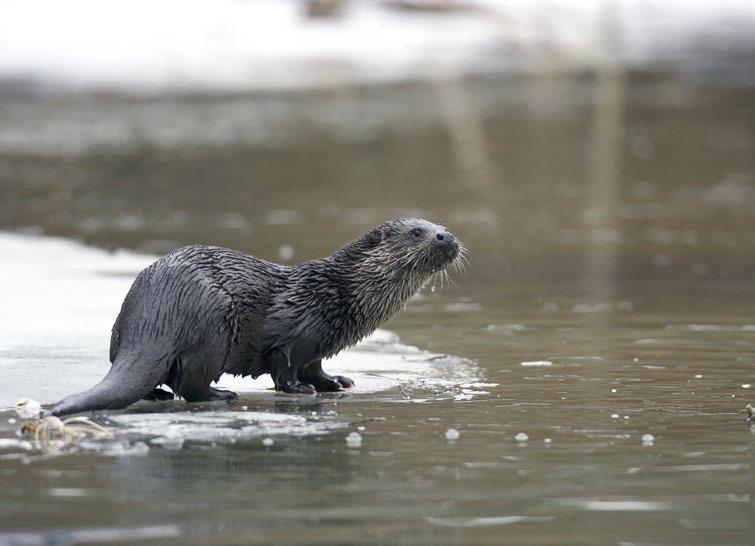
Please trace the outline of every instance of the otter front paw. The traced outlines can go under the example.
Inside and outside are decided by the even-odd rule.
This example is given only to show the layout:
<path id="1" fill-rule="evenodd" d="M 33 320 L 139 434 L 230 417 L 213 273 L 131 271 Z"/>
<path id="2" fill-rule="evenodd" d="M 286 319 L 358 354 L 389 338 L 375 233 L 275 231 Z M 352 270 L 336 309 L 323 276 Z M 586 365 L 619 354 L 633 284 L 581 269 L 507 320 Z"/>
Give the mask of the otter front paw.
<path id="1" fill-rule="evenodd" d="M 314 386 L 310 384 L 297 381 L 293 382 L 288 382 L 284 384 L 277 385 L 277 389 L 287 393 L 294 394 L 301 394 L 312 395 L 316 394 L 316 390 Z"/>
<path id="2" fill-rule="evenodd" d="M 317 392 L 335 392 L 340 391 L 346 388 L 350 388 L 354 386 L 354 382 L 349 378 L 342 376 L 332 376 L 319 369 L 310 369 L 302 372 L 299 378 L 304 382 L 311 384 L 316 388 Z"/>
<path id="3" fill-rule="evenodd" d="M 319 378 L 315 381 L 313 383 L 318 393 L 319 392 L 336 392 L 342 390 L 342 385 L 333 377 L 329 377 L 325 378 Z"/>

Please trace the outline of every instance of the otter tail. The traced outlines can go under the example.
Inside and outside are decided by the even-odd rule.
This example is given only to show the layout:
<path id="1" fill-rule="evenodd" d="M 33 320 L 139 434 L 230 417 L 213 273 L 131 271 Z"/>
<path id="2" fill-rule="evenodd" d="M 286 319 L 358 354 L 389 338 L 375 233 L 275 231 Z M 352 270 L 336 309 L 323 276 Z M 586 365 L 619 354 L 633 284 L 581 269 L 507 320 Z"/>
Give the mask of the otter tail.
<path id="1" fill-rule="evenodd" d="M 95 410 L 114 409 L 124 408 L 143 398 L 161 382 L 165 376 L 168 369 L 168 359 L 149 359 L 140 354 L 118 355 L 105 378 L 89 390 L 68 397 L 59 402 L 50 410 L 49 414 L 58 416 Z"/>

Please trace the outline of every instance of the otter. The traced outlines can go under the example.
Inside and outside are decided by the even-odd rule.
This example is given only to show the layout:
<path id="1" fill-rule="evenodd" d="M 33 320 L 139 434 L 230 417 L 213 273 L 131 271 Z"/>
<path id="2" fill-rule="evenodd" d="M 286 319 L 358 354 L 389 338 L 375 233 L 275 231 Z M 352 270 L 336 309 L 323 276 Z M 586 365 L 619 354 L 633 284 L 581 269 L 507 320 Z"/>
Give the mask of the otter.
<path id="1" fill-rule="evenodd" d="M 104 379 L 89 390 L 66 398 L 53 407 L 50 413 L 57 416 L 85 411 L 124 408 L 141 399 L 171 399 L 176 394 L 190 402 L 236 399 L 237 394 L 210 386 L 224 373 L 256 377 L 269 372 L 278 391 L 310 395 L 347 389 L 355 385 L 350 378 L 325 373 L 321 361 L 353 345 L 398 313 L 432 276 L 463 257 L 464 246 L 443 227 L 421 219 L 403 218 L 384 222 L 322 259 L 311 260 L 293 267 L 276 264 L 237 251 L 215 246 L 189 245 L 168 254 L 139 273 L 126 296 L 112 330 L 109 355 L 112 366 Z M 159 388 L 167 384 L 173 392 Z"/>

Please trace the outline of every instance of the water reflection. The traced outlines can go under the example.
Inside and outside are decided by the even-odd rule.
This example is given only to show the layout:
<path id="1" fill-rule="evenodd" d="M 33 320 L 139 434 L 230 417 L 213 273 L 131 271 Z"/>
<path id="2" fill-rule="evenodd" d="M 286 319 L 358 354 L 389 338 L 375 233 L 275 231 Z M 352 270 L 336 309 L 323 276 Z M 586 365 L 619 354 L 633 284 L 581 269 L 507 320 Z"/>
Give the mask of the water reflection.
<path id="1" fill-rule="evenodd" d="M 540 79 L 477 78 L 454 83 L 475 107 L 477 121 L 462 121 L 460 130 L 444 115 L 434 86 L 416 84 L 347 94 L 242 98 L 223 102 L 212 98 L 162 100 L 160 106 L 182 120 L 197 120 L 180 142 L 166 145 L 155 139 L 161 128 L 150 101 L 124 101 L 111 97 L 93 97 L 91 107 L 123 122 L 140 124 L 137 131 L 99 151 L 83 149 L 68 157 L 41 153 L 78 140 L 55 136 L 17 151 L 6 147 L 2 155 L 0 216 L 6 226 L 38 226 L 47 232 L 161 253 L 195 239 L 231 246 L 289 262 L 329 253 L 339 243 L 384 218 L 402 214 L 424 215 L 453 226 L 471 246 L 475 263 L 471 282 L 525 279 L 580 279 L 597 290 L 602 281 L 592 274 L 630 282 L 632 278 L 750 278 L 753 265 L 743 224 L 752 219 L 752 138 L 746 109 L 753 99 L 750 91 L 712 91 L 667 79 L 635 74 L 609 84 L 611 69 L 604 78 L 550 77 L 544 102 L 559 107 L 559 115 L 518 106 L 540 85 Z M 258 146 L 242 139 L 213 142 L 201 120 L 213 113 L 246 125 L 242 114 L 250 109 L 268 112 L 270 126 L 297 128 Z M 35 135 L 34 126 L 52 121 L 66 126 L 76 122 L 77 98 L 58 98 L 56 110 L 33 110 L 30 98 L 3 97 L 11 110 L 28 102 L 29 114 L 18 131 Z M 355 124 L 371 124 L 375 129 L 368 140 L 354 139 L 340 131 Z M 343 101 L 352 109 L 375 112 L 355 119 L 338 114 Z M 80 128 L 95 131 L 100 116 Z M 595 102 L 584 104 L 584 96 L 595 96 Z M 716 132 L 727 138 L 710 141 Z"/>

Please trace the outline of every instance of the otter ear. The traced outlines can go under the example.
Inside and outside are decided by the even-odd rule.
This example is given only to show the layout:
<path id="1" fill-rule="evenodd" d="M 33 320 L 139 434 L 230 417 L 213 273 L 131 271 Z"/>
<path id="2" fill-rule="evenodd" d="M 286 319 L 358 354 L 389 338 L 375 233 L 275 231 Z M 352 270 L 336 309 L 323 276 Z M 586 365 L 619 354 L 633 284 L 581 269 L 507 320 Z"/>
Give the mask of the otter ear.
<path id="1" fill-rule="evenodd" d="M 368 248 L 372 249 L 380 244 L 383 238 L 383 233 L 380 228 L 376 228 L 365 234 L 365 239 Z"/>

